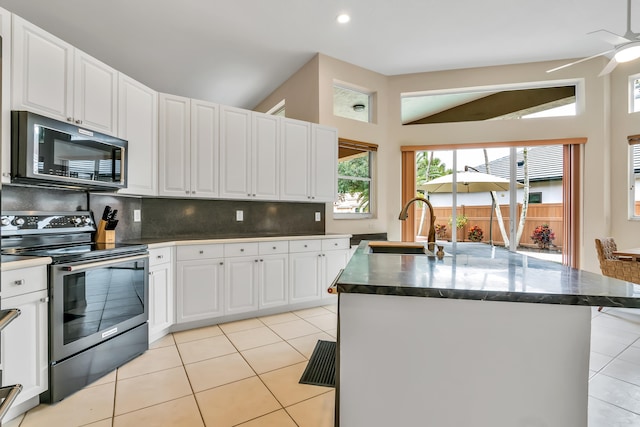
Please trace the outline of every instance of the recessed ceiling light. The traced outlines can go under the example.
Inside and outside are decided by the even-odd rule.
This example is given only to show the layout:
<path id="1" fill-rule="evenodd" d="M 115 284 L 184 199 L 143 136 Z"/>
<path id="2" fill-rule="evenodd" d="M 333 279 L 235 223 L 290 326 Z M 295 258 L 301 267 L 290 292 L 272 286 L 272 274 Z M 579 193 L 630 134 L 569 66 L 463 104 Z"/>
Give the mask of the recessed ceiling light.
<path id="1" fill-rule="evenodd" d="M 350 16 L 347 14 L 339 14 L 336 19 L 338 23 L 345 24 L 343 23 L 348 23 L 350 20 Z"/>

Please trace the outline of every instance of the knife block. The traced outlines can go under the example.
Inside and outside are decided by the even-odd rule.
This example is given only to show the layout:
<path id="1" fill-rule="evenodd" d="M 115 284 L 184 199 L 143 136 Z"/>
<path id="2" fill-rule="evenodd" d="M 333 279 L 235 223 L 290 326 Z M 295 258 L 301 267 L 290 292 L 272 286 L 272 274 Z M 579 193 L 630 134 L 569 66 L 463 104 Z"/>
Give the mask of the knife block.
<path id="1" fill-rule="evenodd" d="M 105 229 L 107 222 L 102 219 L 99 223 L 96 235 L 95 242 L 98 243 L 115 243 L 115 230 L 107 230 Z"/>

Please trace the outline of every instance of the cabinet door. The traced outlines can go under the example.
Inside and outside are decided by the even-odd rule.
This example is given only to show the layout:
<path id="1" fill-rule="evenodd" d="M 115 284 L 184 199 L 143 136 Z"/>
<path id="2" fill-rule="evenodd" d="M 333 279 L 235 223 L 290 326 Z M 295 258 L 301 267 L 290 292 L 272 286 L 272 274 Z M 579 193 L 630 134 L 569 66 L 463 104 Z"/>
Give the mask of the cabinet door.
<path id="1" fill-rule="evenodd" d="M 166 94 L 159 94 L 159 195 L 183 197 L 190 195 L 190 164 L 191 160 L 190 153 L 190 99 Z"/>
<path id="2" fill-rule="evenodd" d="M 108 134 L 115 135 L 117 131 L 118 85 L 118 72 L 112 68 L 76 48 L 75 52 L 74 91 L 74 122 L 80 126 L 90 128 Z"/>
<path id="3" fill-rule="evenodd" d="M 119 129 L 118 136 L 128 141 L 128 166 L 127 189 L 120 190 L 120 193 L 157 196 L 158 162 L 158 93 L 123 74 L 119 74 L 119 110 L 118 125 Z"/>
<path id="4" fill-rule="evenodd" d="M 0 100 L 1 112 L 0 123 L 7 124 L 11 123 L 11 60 L 5 60 L 1 62 L 1 102 Z M 1 183 L 10 183 L 11 161 L 11 126 L 6 125 L 0 127 L 1 153 Z M 0 21 L 1 51 L 5 58 L 11 58 L 12 52 L 11 44 L 12 40 L 11 27 L 11 13 L 4 9 L 0 8 Z"/>
<path id="5" fill-rule="evenodd" d="M 72 120 L 74 47 L 17 16 L 13 14 L 13 49 L 12 68 L 13 87 L 12 93 L 14 110 L 28 110 L 62 120 Z"/>
<path id="6" fill-rule="evenodd" d="M 257 274 L 259 259 L 256 257 L 239 257 L 235 258 L 225 258 L 225 314 L 232 314 L 258 310 L 258 285 Z"/>
<path id="7" fill-rule="evenodd" d="M 320 202 L 334 202 L 337 196 L 337 165 L 338 161 L 337 154 L 338 144 L 337 129 L 313 124 L 312 129 L 311 172 L 311 195 L 313 200 Z"/>
<path id="8" fill-rule="evenodd" d="M 177 263 L 176 309 L 177 323 L 213 318 L 223 315 L 223 296 L 224 262 L 220 259 L 212 259 L 208 260 L 186 261 Z"/>
<path id="9" fill-rule="evenodd" d="M 173 272 L 172 263 L 164 263 L 151 268 L 149 272 L 149 341 L 151 342 L 163 336 L 165 331 L 174 324 Z"/>
<path id="10" fill-rule="evenodd" d="M 329 294 L 327 291 L 328 288 L 338 275 L 341 269 L 344 269 L 347 263 L 349 255 L 349 250 L 335 250 L 324 252 L 323 262 L 324 260 L 324 272 L 323 283 L 321 287 L 321 295 L 323 299 L 332 300 L 337 300 L 337 294 Z"/>
<path id="11" fill-rule="evenodd" d="M 251 125 L 251 112 L 243 109 L 221 106 L 220 111 L 220 196 L 224 198 L 237 198 L 246 199 L 254 196 L 250 183 Z"/>
<path id="12" fill-rule="evenodd" d="M 192 100 L 191 105 L 191 196 L 198 197 L 214 198 L 218 196 L 219 150 L 219 106 L 208 102 Z"/>
<path id="13" fill-rule="evenodd" d="M 320 284 L 321 272 L 320 268 L 321 262 L 321 253 L 315 252 L 309 252 L 307 253 L 291 253 L 289 259 L 289 269 L 290 287 L 289 302 L 293 303 L 317 300 L 320 298 Z"/>
<path id="14" fill-rule="evenodd" d="M 288 303 L 288 256 L 285 254 L 267 255 L 260 257 L 259 270 L 260 295 L 259 300 L 259 308 L 261 309 L 285 305 Z"/>
<path id="15" fill-rule="evenodd" d="M 278 169 L 280 152 L 279 151 L 279 128 L 280 122 L 279 117 L 260 113 L 254 113 L 252 119 L 252 139 L 251 164 L 251 182 L 253 190 L 252 195 L 257 199 L 277 200 L 279 197 L 279 173 Z"/>
<path id="16" fill-rule="evenodd" d="M 281 132 L 280 199 L 285 200 L 306 201 L 310 200 L 309 188 L 310 174 L 309 164 L 310 152 L 310 123 L 289 119 L 282 119 L 281 124 Z"/>
<path id="17" fill-rule="evenodd" d="M 3 365 L 2 378 L 2 385 L 22 384 L 23 388 L 13 405 L 15 406 L 47 390 L 48 384 L 48 344 L 47 315 L 48 311 L 47 296 L 47 291 L 43 290 L 8 298 L 2 298 L 2 309 L 17 308 L 21 310 L 21 314 L 2 331 L 2 361 Z"/>

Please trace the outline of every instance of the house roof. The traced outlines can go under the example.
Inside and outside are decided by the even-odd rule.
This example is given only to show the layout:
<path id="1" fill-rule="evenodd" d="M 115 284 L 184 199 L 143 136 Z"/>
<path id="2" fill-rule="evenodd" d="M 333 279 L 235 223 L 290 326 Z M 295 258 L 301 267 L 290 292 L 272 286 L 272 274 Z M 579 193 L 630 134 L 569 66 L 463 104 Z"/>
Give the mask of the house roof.
<path id="1" fill-rule="evenodd" d="M 539 146 L 528 148 L 527 154 L 529 178 L 531 182 L 557 180 L 562 179 L 563 169 L 563 154 L 561 145 L 551 145 L 549 146 Z M 509 179 L 510 173 L 510 165 L 509 156 L 505 156 L 489 162 L 489 173 L 484 163 L 473 167 L 481 172 L 488 173 L 502 178 Z M 517 168 L 517 181 L 524 182 L 524 169 L 521 164 L 524 158 L 522 150 L 520 148 L 517 154 L 518 167 Z M 634 145 L 634 171 L 640 174 L 640 145 Z"/>
<path id="2" fill-rule="evenodd" d="M 562 179 L 563 171 L 563 158 L 561 145 L 551 145 L 549 146 L 539 146 L 528 148 L 527 155 L 529 178 L 530 182 L 554 180 Z M 492 174 L 499 177 L 509 179 L 510 173 L 510 161 L 509 155 L 489 162 L 489 171 L 488 173 L 484 163 L 475 167 L 479 171 Z M 517 154 L 518 165 L 517 170 L 517 180 L 520 182 L 524 181 L 524 168 L 520 165 L 523 160 L 523 151 L 520 149 Z"/>

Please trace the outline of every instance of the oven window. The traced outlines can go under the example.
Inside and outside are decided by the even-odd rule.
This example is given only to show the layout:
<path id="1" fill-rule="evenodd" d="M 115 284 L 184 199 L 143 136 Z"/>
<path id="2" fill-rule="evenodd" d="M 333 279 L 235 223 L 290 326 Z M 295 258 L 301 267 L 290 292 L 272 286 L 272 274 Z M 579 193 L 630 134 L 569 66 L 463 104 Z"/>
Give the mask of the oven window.
<path id="1" fill-rule="evenodd" d="M 92 181 L 113 182 L 121 181 L 121 168 L 122 148 L 98 141 L 70 135 L 56 130 L 36 125 L 35 134 L 37 141 L 37 174 L 60 176 Z"/>
<path id="2" fill-rule="evenodd" d="M 122 322 L 141 314 L 145 311 L 144 278 L 144 263 L 134 262 L 130 262 L 66 275 L 63 282 L 63 299 L 64 303 L 63 320 L 63 341 L 65 345 L 98 332 L 107 330 Z"/>

